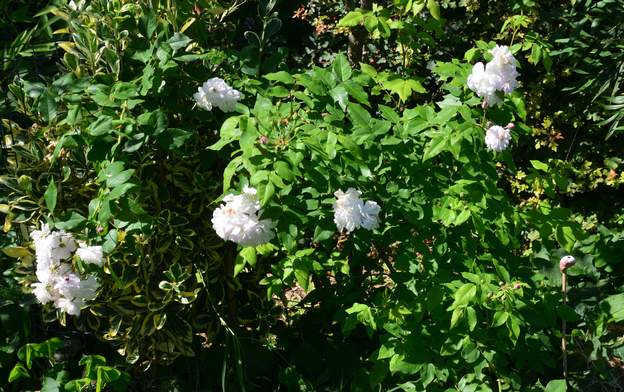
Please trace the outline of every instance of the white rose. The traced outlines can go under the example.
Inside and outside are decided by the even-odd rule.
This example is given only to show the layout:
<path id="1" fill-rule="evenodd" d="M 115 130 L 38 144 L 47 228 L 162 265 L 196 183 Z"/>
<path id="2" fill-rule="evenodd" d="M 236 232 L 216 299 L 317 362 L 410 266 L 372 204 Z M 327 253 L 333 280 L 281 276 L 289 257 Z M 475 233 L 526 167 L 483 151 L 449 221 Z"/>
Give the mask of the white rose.
<path id="1" fill-rule="evenodd" d="M 511 139 L 511 135 L 509 129 L 496 125 L 489 127 L 486 132 L 485 141 L 488 149 L 498 152 L 501 152 L 507 148 L 509 144 Z"/>
<path id="2" fill-rule="evenodd" d="M 104 261 L 103 250 L 101 246 L 82 246 L 76 250 L 76 254 L 82 261 L 88 264 L 94 264 L 100 267 L 103 265 Z"/>

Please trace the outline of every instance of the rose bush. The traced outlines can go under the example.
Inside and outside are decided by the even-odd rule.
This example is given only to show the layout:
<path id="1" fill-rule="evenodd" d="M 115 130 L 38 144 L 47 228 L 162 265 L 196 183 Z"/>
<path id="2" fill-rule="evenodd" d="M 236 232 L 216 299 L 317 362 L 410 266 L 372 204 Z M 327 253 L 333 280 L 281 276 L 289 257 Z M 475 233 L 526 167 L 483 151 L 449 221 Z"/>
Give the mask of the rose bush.
<path id="1" fill-rule="evenodd" d="M 103 1 L 53 2 L 39 13 L 40 20 L 8 45 L 10 77 L 2 78 L 3 162 L 8 172 L 0 178 L 0 212 L 4 215 L 2 323 L 6 328 L 0 360 L 13 389 L 83 390 L 93 383 L 97 390 L 261 390 L 550 391 L 607 389 L 618 384 L 623 345 L 617 334 L 624 318 L 621 279 L 622 215 L 612 193 L 621 183 L 617 125 L 608 122 L 590 132 L 612 137 L 612 145 L 591 146 L 602 154 L 601 170 L 577 164 L 590 155 L 574 149 L 576 135 L 565 140 L 568 156 L 545 154 L 541 148 L 546 131 L 553 154 L 560 140 L 544 116 L 564 122 L 551 82 L 563 76 L 568 55 L 551 25 L 572 21 L 543 13 L 545 5 L 516 1 L 506 5 L 426 1 L 398 1 L 376 4 L 289 4 L 267 1 L 143 3 Z M 604 183 L 601 200 L 615 200 L 610 212 L 577 198 Z M 29 50 L 47 55 L 40 69 L 21 65 Z M 299 38 L 326 50 L 321 54 L 284 46 Z M 562 303 L 562 271 L 567 273 L 568 299 Z M 292 36 L 307 23 L 314 24 L 314 33 Z M 568 340 L 567 358 L 561 352 L 561 339 Z M 559 261 L 576 260 L 560 270 Z M 529 31 L 529 21 L 543 21 Z M 575 111 L 565 116 L 582 121 Z M 617 7 L 606 0 L 599 7 Z"/>

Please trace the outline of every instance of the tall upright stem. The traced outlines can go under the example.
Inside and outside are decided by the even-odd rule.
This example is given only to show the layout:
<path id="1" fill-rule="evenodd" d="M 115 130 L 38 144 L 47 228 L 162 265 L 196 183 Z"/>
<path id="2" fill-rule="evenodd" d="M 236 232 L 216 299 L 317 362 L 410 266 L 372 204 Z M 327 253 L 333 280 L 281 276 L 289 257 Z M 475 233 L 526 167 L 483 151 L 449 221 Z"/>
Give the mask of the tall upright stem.
<path id="1" fill-rule="evenodd" d="M 566 331 L 566 322 L 565 318 L 562 318 L 562 332 L 561 345 L 562 351 L 563 373 L 563 378 L 567 381 L 567 354 Z M 563 301 L 564 307 L 567 303 L 567 275 L 564 269 L 562 272 L 562 289 Z"/>
<path id="2" fill-rule="evenodd" d="M 561 258 L 559 264 L 559 268 L 562 275 L 562 289 L 563 305 L 566 306 L 567 304 L 567 276 L 566 272 L 568 268 L 572 267 L 576 262 L 574 256 L 568 255 Z M 564 381 L 565 379 L 567 383 L 568 366 L 567 365 L 567 355 L 566 332 L 566 322 L 565 318 L 562 318 L 562 338 L 561 343 L 562 351 L 563 373 Z"/>

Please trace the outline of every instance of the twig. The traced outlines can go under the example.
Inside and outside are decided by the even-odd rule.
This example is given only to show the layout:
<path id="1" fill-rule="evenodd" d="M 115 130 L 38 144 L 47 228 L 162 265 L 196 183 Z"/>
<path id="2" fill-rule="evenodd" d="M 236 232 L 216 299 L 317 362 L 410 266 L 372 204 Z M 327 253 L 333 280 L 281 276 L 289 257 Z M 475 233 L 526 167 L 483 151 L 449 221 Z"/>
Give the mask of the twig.
<path id="1" fill-rule="evenodd" d="M 569 158 L 569 156 L 574 145 L 579 129 L 577 128 L 575 131 L 574 135 L 567 152 L 565 157 L 565 161 L 567 162 Z"/>

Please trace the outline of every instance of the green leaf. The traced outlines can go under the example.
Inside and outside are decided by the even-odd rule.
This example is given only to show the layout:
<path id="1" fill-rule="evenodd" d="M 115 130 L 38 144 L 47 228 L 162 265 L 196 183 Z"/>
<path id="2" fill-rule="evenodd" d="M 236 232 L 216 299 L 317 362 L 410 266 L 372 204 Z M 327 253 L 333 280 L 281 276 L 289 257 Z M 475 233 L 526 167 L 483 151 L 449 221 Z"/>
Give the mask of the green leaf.
<path id="1" fill-rule="evenodd" d="M 96 92 L 91 95 L 91 99 L 98 105 L 104 107 L 119 107 L 121 103 L 115 101 L 111 99 L 108 93 L 104 93 L 100 91 L 99 91 L 97 92 Z"/>
<path id="2" fill-rule="evenodd" d="M 277 33 L 281 28 L 282 26 L 282 21 L 278 18 L 274 17 L 269 20 L 270 21 L 266 24 L 265 31 L 265 40 L 271 37 Z"/>
<path id="3" fill-rule="evenodd" d="M 351 67 L 347 58 L 344 54 L 339 54 L 335 59 L 333 63 L 332 68 L 334 74 L 338 80 L 343 82 L 347 80 L 351 77 L 352 71 Z"/>
<path id="4" fill-rule="evenodd" d="M 144 50 L 138 50 L 133 53 L 131 57 L 133 59 L 141 62 L 145 64 L 149 62 L 152 57 L 154 49 L 153 45 L 148 48 Z"/>
<path id="5" fill-rule="evenodd" d="M 295 179 L 295 175 L 291 169 L 290 170 L 290 166 L 287 162 L 283 161 L 278 161 L 273 164 L 275 174 L 276 172 L 278 176 L 287 181 L 292 181 Z"/>
<path id="6" fill-rule="evenodd" d="M 18 362 L 13 368 L 10 373 L 8 379 L 9 383 L 24 378 L 30 378 L 28 371 L 22 364 Z"/>
<path id="7" fill-rule="evenodd" d="M 140 95 L 145 95 L 152 89 L 153 85 L 155 70 L 154 65 L 149 64 L 144 67 L 143 72 L 141 80 L 141 84 Z"/>
<path id="8" fill-rule="evenodd" d="M 64 385 L 65 391 L 68 392 L 80 392 L 84 390 L 87 386 L 91 384 L 92 379 L 84 377 L 86 378 L 75 379 L 68 382 Z"/>
<path id="9" fill-rule="evenodd" d="M 100 355 L 84 355 L 80 360 L 78 364 L 84 366 L 84 376 L 92 379 L 95 379 L 96 375 L 96 368 L 106 364 L 106 358 Z"/>
<path id="10" fill-rule="evenodd" d="M 67 118 L 64 120 L 70 125 L 76 125 L 78 122 L 78 117 L 80 114 L 80 105 L 72 105 L 68 107 L 67 114 Z"/>
<path id="11" fill-rule="evenodd" d="M 334 102 L 338 103 L 340 107 L 344 110 L 346 110 L 348 101 L 348 93 L 346 89 L 345 89 L 343 85 L 339 85 L 329 91 L 330 95 L 333 98 Z"/>
<path id="12" fill-rule="evenodd" d="M 354 303 L 350 308 L 346 310 L 346 314 L 357 314 L 357 320 L 363 324 L 369 327 L 373 330 L 377 330 L 377 326 L 373 315 L 371 309 L 368 305 L 359 303 Z"/>
<path id="13" fill-rule="evenodd" d="M 466 208 L 458 214 L 453 223 L 456 227 L 460 225 L 467 221 L 470 217 L 471 213 L 470 209 Z"/>
<path id="14" fill-rule="evenodd" d="M 234 269 L 234 276 L 236 277 L 244 268 L 248 264 L 255 267 L 256 261 L 256 249 L 253 247 L 245 247 L 240 251 L 235 260 Z"/>
<path id="15" fill-rule="evenodd" d="M 443 151 L 444 151 L 448 148 L 450 137 L 448 133 L 442 132 L 437 132 L 431 140 L 426 146 L 424 150 L 423 157 L 423 162 L 428 160 L 438 155 Z"/>
<path id="16" fill-rule="evenodd" d="M 99 117 L 95 122 L 91 123 L 87 129 L 89 133 L 93 136 L 98 136 L 106 134 L 113 130 L 112 123 L 112 118 L 104 115 Z"/>
<path id="17" fill-rule="evenodd" d="M 334 235 L 335 231 L 333 230 L 324 230 L 320 227 L 318 225 L 315 229 L 314 236 L 314 241 L 318 242 L 326 240 L 330 238 Z"/>
<path id="18" fill-rule="evenodd" d="M 455 308 L 453 311 L 450 324 L 450 329 L 454 328 L 463 317 L 465 312 L 465 308 Z"/>
<path id="19" fill-rule="evenodd" d="M 41 115 L 43 120 L 47 123 L 52 122 L 56 118 L 57 114 L 57 105 L 55 100 L 56 96 L 49 90 L 51 89 L 46 89 L 40 97 L 38 104 L 37 109 Z"/>
<path id="20" fill-rule="evenodd" d="M 137 185 L 129 183 L 124 183 L 112 189 L 108 196 L 109 199 L 114 200 L 119 198 L 124 195 L 126 192 Z"/>
<path id="21" fill-rule="evenodd" d="M 416 16 L 421 13 L 421 11 L 425 8 L 426 4 L 425 5 L 425 0 L 414 0 L 412 7 L 412 12 L 414 16 Z"/>
<path id="22" fill-rule="evenodd" d="M 278 81 L 285 84 L 293 84 L 295 81 L 291 74 L 287 72 L 283 71 L 277 71 L 279 72 L 271 73 L 264 75 L 264 78 L 271 81 Z"/>
<path id="23" fill-rule="evenodd" d="M 473 331 L 477 324 L 477 315 L 475 309 L 472 307 L 467 307 L 466 309 L 466 313 L 468 322 L 469 330 Z"/>
<path id="24" fill-rule="evenodd" d="M 61 391 L 61 383 L 58 381 L 50 377 L 45 377 L 43 381 L 42 386 L 40 392 L 57 392 Z"/>
<path id="25" fill-rule="evenodd" d="M 567 390 L 567 385 L 565 380 L 559 379 L 561 380 L 551 380 L 546 386 L 544 390 L 544 392 L 566 392 Z"/>
<path id="26" fill-rule="evenodd" d="M 129 169 L 115 174 L 109 177 L 107 177 L 106 182 L 106 186 L 110 188 L 113 188 L 122 184 L 129 180 L 132 176 L 135 170 L 133 169 Z"/>
<path id="27" fill-rule="evenodd" d="M 510 316 L 507 321 L 507 324 L 511 333 L 510 337 L 511 337 L 514 342 L 517 341 L 518 338 L 520 334 L 520 319 L 514 316 Z"/>
<path id="28" fill-rule="evenodd" d="M 141 21 L 145 28 L 147 35 L 148 38 L 151 38 L 152 34 L 154 33 L 158 26 L 158 18 L 156 14 L 153 9 L 149 9 L 149 11 L 144 14 L 141 19 L 143 19 Z"/>
<path id="29" fill-rule="evenodd" d="M 87 219 L 80 214 L 76 212 L 72 212 L 68 220 L 62 221 L 58 221 L 54 223 L 55 228 L 62 230 L 69 230 L 73 229 L 83 223 Z"/>
<path id="30" fill-rule="evenodd" d="M 376 77 L 378 73 L 376 69 L 372 66 L 368 64 L 362 63 L 360 63 L 360 68 L 363 73 L 373 78 L 375 78 Z"/>
<path id="31" fill-rule="evenodd" d="M 405 79 L 395 78 L 383 82 L 382 84 L 384 88 L 390 91 L 399 95 L 400 100 L 404 102 L 411 96 L 413 92 L 420 93 L 427 93 L 422 84 L 416 80 L 412 79 Z"/>
<path id="32" fill-rule="evenodd" d="M 44 358 L 53 359 L 55 352 L 63 346 L 63 342 L 58 338 L 52 338 L 40 343 L 29 343 L 22 347 L 18 351 L 18 358 L 23 362 L 25 362 L 27 368 L 31 369 L 33 358 Z"/>
<path id="33" fill-rule="evenodd" d="M 53 178 L 51 178 L 49 184 L 45 193 L 44 194 L 44 198 L 47 208 L 51 211 L 49 212 L 53 212 L 56 206 L 57 202 L 57 188 L 55 182 Z"/>
<path id="34" fill-rule="evenodd" d="M 363 20 L 363 15 L 361 12 L 357 11 L 351 11 L 341 19 L 338 24 L 339 27 L 353 27 L 359 25 Z"/>
<path id="35" fill-rule="evenodd" d="M 244 128 L 239 140 L 239 144 L 245 155 L 252 155 L 255 146 L 259 136 L 260 136 L 256 127 L 255 122 L 250 120 Z M 259 116 L 264 119 L 267 118 L 271 118 L 270 113 L 265 113 Z"/>
<path id="36" fill-rule="evenodd" d="M 308 270 L 307 269 L 299 268 L 295 268 L 294 273 L 295 277 L 300 286 L 306 291 L 308 290 L 309 286 L 309 278 L 310 274 Z"/>
<path id="37" fill-rule="evenodd" d="M 28 248 L 16 246 L 12 246 L 10 247 L 6 247 L 2 248 L 2 252 L 8 256 L 14 258 L 25 257 L 30 256 L 32 255 Z"/>
<path id="38" fill-rule="evenodd" d="M 601 303 L 601 307 L 614 321 L 619 322 L 624 320 L 624 294 L 615 294 L 617 295 L 612 295 L 604 299 Z"/>
<path id="39" fill-rule="evenodd" d="M 376 16 L 372 14 L 368 14 L 364 19 L 364 25 L 367 31 L 369 32 L 373 32 L 377 27 L 379 23 L 379 20 Z"/>
<path id="40" fill-rule="evenodd" d="M 272 198 L 275 192 L 275 187 L 272 182 L 268 182 L 264 188 L 264 191 L 262 199 L 262 205 L 265 206 Z"/>
<path id="41" fill-rule="evenodd" d="M 122 373 L 117 369 L 107 366 L 100 366 L 97 368 L 96 391 L 97 392 L 103 391 L 104 387 L 117 380 L 122 376 Z"/>
<path id="42" fill-rule="evenodd" d="M 573 228 L 570 226 L 565 225 L 563 226 L 561 225 L 557 227 L 556 234 L 556 239 L 560 244 L 568 253 L 572 252 L 573 247 L 576 242 L 576 237 Z"/>
<path id="43" fill-rule="evenodd" d="M 351 97 L 355 98 L 359 102 L 369 107 L 369 102 L 367 93 L 364 90 L 361 85 L 352 80 L 347 80 L 338 87 L 343 86 Z"/>
<path id="44" fill-rule="evenodd" d="M 505 311 L 497 311 L 494 315 L 493 319 L 493 323 L 492 325 L 493 327 L 497 327 L 503 325 L 509 317 L 509 313 Z"/>
<path id="45" fill-rule="evenodd" d="M 336 149 L 337 139 L 336 135 L 332 132 L 328 133 L 328 134 L 325 146 L 325 152 L 327 153 L 330 160 L 335 158 L 336 156 Z"/>
<path id="46" fill-rule="evenodd" d="M 170 39 L 166 41 L 169 45 L 174 51 L 181 49 L 187 46 L 191 41 L 191 39 L 182 33 L 176 32 Z"/>
<path id="47" fill-rule="evenodd" d="M 464 359 L 468 363 L 474 363 L 480 356 L 480 352 L 476 344 L 469 339 L 465 338 L 463 344 L 461 354 Z"/>
<path id="48" fill-rule="evenodd" d="M 247 117 L 237 116 L 233 116 L 226 119 L 223 123 L 220 129 L 220 139 L 215 143 L 208 148 L 216 151 L 220 150 L 225 146 L 233 141 L 238 140 L 242 133 L 239 124 L 247 124 Z"/>
<path id="49" fill-rule="evenodd" d="M 361 106 L 353 103 L 349 103 L 348 110 L 349 116 L 354 125 L 362 128 L 366 129 L 370 128 L 372 118 L 368 111 Z"/>
<path id="50" fill-rule="evenodd" d="M 98 172 L 98 179 L 101 183 L 105 181 L 108 182 L 108 180 L 113 178 L 123 171 L 125 165 L 126 164 L 122 161 L 109 162 L 107 161 L 103 163 L 104 167 Z"/>
<path id="51" fill-rule="evenodd" d="M 436 368 L 434 364 L 430 363 L 429 363 L 422 368 L 420 372 L 421 378 L 421 382 L 425 388 L 435 379 L 436 375 Z"/>
<path id="52" fill-rule="evenodd" d="M 405 356 L 400 354 L 395 354 L 390 360 L 389 365 L 389 369 L 393 374 L 395 373 L 414 374 L 420 371 L 424 364 L 418 364 L 412 363 L 406 360 Z"/>
<path id="53" fill-rule="evenodd" d="M 290 90 L 282 86 L 273 86 L 266 90 L 266 93 L 268 96 L 282 98 L 288 97 L 290 94 Z"/>
<path id="54" fill-rule="evenodd" d="M 431 14 L 433 18 L 437 19 L 435 20 L 441 20 L 440 9 L 438 2 L 435 0 L 428 0 L 427 3 L 427 8 Z"/>
<path id="55" fill-rule="evenodd" d="M 463 307 L 472 301 L 476 295 L 477 287 L 472 283 L 466 283 L 454 292 L 454 300 L 453 304 L 449 308 L 449 310 L 455 309 L 459 307 Z"/>
<path id="56" fill-rule="evenodd" d="M 158 135 L 157 139 L 159 144 L 172 150 L 180 148 L 189 139 L 193 136 L 192 132 L 177 128 L 169 128 L 162 133 Z"/>
<path id="57" fill-rule="evenodd" d="M 133 83 L 129 82 L 116 82 L 113 86 L 111 92 L 111 97 L 120 100 L 126 100 L 130 98 L 138 96 L 137 87 Z"/>
<path id="58" fill-rule="evenodd" d="M 516 112 L 518 115 L 522 120 L 526 120 L 527 113 L 525 103 L 522 97 L 518 95 L 515 94 L 511 96 L 511 101 L 514 105 L 516 110 Z"/>
<path id="59" fill-rule="evenodd" d="M 240 155 L 230 161 L 226 167 L 223 172 L 223 192 L 227 191 L 230 187 L 231 181 L 234 175 L 242 164 L 242 157 Z"/>
<path id="60" fill-rule="evenodd" d="M 548 172 L 549 170 L 548 164 L 542 162 L 537 160 L 530 160 L 531 165 L 536 169 L 544 172 Z"/>

